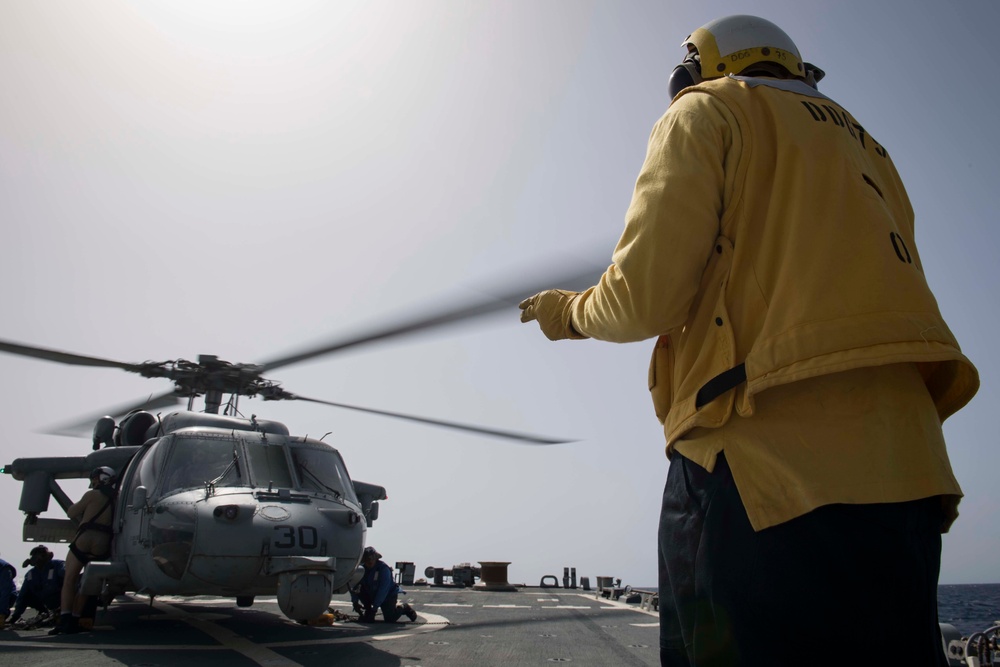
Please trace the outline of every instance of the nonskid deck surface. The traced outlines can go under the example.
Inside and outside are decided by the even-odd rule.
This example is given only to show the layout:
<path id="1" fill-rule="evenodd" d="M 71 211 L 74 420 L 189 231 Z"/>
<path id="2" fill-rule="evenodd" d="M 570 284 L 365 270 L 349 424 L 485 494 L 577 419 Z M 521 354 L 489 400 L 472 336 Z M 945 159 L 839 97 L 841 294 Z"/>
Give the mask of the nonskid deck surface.
<path id="1" fill-rule="evenodd" d="M 49 637 L 47 630 L 6 630 L 0 633 L 0 665 L 78 667 L 125 665 L 132 667 L 165 667 L 210 664 L 214 667 L 328 667 L 331 663 L 364 667 L 573 664 L 578 665 L 659 665 L 657 616 L 634 605 L 597 598 L 593 592 L 547 588 L 522 588 L 515 592 L 488 592 L 465 589 L 410 587 L 404 597 L 419 612 L 417 622 L 361 624 L 341 621 L 325 627 L 298 624 L 282 617 L 274 598 L 259 598 L 251 608 L 237 608 L 233 599 L 205 598 L 170 598 L 120 597 L 106 610 L 99 610 L 93 632 Z M 333 609 L 352 614 L 346 596 L 335 597 Z"/>

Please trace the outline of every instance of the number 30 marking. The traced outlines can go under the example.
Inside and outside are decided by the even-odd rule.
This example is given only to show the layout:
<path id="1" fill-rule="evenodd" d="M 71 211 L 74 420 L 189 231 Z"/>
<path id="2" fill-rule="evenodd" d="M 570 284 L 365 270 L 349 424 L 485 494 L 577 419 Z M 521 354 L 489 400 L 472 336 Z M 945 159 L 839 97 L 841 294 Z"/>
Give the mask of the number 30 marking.
<path id="1" fill-rule="evenodd" d="M 286 525 L 274 526 L 274 530 L 279 531 L 278 538 L 272 543 L 276 548 L 289 549 L 295 548 L 297 543 L 302 549 L 315 549 L 318 545 L 318 534 L 316 529 L 311 526 L 301 526 L 296 529 L 295 527 Z"/>

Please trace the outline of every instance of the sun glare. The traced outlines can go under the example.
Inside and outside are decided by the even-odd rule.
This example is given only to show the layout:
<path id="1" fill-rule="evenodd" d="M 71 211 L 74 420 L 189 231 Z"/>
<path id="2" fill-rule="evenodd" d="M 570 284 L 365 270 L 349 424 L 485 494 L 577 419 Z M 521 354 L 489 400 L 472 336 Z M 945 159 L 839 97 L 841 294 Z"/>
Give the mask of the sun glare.
<path id="1" fill-rule="evenodd" d="M 331 11 L 348 15 L 363 3 L 349 1 L 330 3 L 312 0 L 275 1 L 269 0 L 242 0 L 238 2 L 230 0 L 175 0 L 170 2 L 141 2 L 134 5 L 140 13 L 152 17 L 156 16 L 188 23 L 197 28 L 234 30 L 238 31 L 272 27 L 276 25 L 305 18 L 321 10 L 326 13 Z"/>

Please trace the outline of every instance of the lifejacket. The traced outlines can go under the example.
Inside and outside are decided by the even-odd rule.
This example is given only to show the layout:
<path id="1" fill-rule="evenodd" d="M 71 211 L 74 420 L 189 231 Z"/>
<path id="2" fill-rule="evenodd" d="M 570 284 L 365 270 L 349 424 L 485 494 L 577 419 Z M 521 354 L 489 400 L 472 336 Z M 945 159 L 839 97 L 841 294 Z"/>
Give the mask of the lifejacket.
<path id="1" fill-rule="evenodd" d="M 111 485 L 101 485 L 96 489 L 105 496 L 107 500 L 100 510 L 95 514 L 93 519 L 80 524 L 76 535 L 77 537 L 87 530 L 93 530 L 109 534 L 113 534 L 113 529 L 111 524 L 102 524 L 97 522 L 96 519 L 104 514 L 107 509 L 113 504 L 117 496 L 116 490 Z"/>

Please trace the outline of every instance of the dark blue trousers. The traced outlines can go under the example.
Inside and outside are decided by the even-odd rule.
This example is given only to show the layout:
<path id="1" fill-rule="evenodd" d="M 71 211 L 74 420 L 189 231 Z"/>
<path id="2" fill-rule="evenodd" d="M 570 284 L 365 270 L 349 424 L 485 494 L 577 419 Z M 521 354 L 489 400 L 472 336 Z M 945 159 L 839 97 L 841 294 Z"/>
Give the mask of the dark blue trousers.
<path id="1" fill-rule="evenodd" d="M 402 607 L 397 605 L 398 601 L 398 594 L 393 594 L 388 596 L 381 606 L 384 621 L 387 623 L 392 623 L 397 621 L 402 616 L 403 612 Z"/>
<path id="2" fill-rule="evenodd" d="M 672 667 L 801 667 L 893 664 L 933 667 L 946 667 L 937 618 L 937 591 L 941 546 L 940 529 L 944 516 L 940 497 L 900 503 L 825 506 L 785 523 L 754 533 L 725 459 L 721 454 L 712 474 L 674 452 L 669 468 L 661 510 L 659 542 L 661 665 Z"/>

